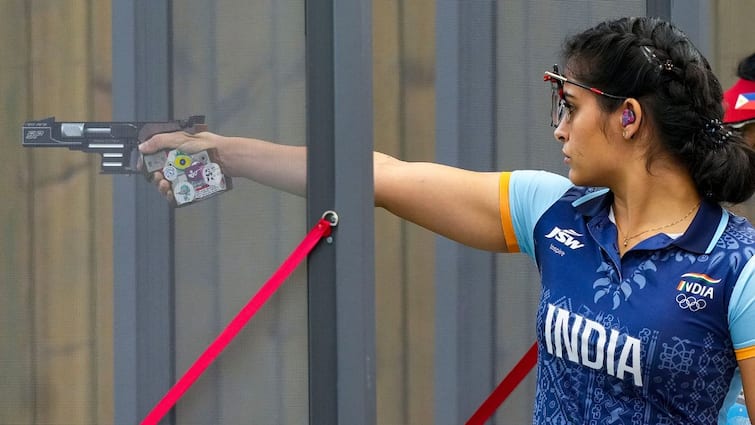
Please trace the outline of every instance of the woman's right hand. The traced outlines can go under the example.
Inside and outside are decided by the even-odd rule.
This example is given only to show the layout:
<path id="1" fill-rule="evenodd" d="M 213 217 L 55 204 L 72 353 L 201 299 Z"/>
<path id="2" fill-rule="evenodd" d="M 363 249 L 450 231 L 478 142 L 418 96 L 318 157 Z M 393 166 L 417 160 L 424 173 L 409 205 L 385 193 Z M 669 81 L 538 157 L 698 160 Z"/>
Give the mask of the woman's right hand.
<path id="1" fill-rule="evenodd" d="M 218 164 L 225 175 L 232 177 L 243 177 L 274 188 L 300 196 L 306 196 L 306 149 L 302 146 L 294 146 L 274 143 L 252 138 L 230 137 L 205 131 L 194 134 L 177 132 L 158 134 L 139 145 L 140 152 L 144 154 L 154 153 L 163 150 L 179 149 L 186 153 L 191 154 L 206 150 L 215 150 L 213 161 Z M 174 200 L 170 184 L 160 172 L 156 172 L 152 179 L 160 192 L 170 201 Z"/>
<path id="2" fill-rule="evenodd" d="M 157 134 L 139 145 L 139 151 L 143 154 L 149 154 L 164 150 L 178 149 L 188 154 L 192 154 L 203 151 L 214 149 L 217 156 L 212 160 L 220 165 L 224 174 L 233 175 L 230 169 L 223 161 L 223 155 L 219 147 L 222 136 L 207 131 L 194 134 L 190 134 L 183 131 L 165 133 Z M 171 188 L 171 184 L 164 176 L 162 172 L 157 171 L 152 174 L 152 181 L 156 186 L 161 194 L 169 201 L 173 201 L 173 194 Z"/>

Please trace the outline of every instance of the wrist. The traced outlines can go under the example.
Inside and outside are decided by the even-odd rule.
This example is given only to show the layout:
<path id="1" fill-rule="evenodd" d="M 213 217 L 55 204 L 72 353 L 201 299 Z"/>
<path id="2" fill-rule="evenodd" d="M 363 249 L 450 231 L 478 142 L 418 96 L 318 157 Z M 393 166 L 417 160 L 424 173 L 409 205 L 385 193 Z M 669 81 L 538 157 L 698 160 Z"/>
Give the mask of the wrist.
<path id="1" fill-rule="evenodd" d="M 231 177 L 236 177 L 240 176 L 238 164 L 239 164 L 239 155 L 236 151 L 238 148 L 239 143 L 234 143 L 233 137 L 229 137 L 217 134 L 213 134 L 211 144 L 214 157 L 213 161 L 217 163 L 221 168 L 223 173 Z"/>

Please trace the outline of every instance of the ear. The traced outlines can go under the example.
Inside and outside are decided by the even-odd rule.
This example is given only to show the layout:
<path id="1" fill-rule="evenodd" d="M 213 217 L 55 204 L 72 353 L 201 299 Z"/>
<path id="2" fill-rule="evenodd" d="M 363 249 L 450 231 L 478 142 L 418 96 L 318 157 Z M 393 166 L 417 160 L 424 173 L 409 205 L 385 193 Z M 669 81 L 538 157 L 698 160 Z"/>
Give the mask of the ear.
<path id="1" fill-rule="evenodd" d="M 640 124 L 642 120 L 642 109 L 640 104 L 635 98 L 627 98 L 619 109 L 620 112 L 619 117 L 619 124 L 621 128 L 621 132 L 624 139 L 631 139 L 639 130 Z"/>

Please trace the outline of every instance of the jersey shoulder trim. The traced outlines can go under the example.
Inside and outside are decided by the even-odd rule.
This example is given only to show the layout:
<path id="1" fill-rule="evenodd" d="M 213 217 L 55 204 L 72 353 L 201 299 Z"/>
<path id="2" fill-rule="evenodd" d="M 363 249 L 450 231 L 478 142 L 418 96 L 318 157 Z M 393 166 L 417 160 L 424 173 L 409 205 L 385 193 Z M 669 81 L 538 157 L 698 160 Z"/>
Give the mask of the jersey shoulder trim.
<path id="1" fill-rule="evenodd" d="M 735 349 L 735 355 L 737 360 L 739 361 L 755 357 L 755 346 L 751 346 L 749 347 L 742 348 L 738 349 Z"/>
<path id="2" fill-rule="evenodd" d="M 508 252 L 513 253 L 520 251 L 514 228 L 509 199 L 509 185 L 511 176 L 511 172 L 502 172 L 500 176 L 499 187 L 499 196 L 501 221 L 502 229 Z"/>

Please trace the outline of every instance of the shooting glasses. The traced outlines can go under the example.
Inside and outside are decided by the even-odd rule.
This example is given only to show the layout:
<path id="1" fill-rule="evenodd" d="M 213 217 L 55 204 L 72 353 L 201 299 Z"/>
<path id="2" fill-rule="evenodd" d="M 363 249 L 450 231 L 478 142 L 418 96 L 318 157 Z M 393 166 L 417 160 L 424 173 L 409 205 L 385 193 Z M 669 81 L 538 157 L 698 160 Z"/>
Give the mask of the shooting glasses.
<path id="1" fill-rule="evenodd" d="M 568 79 L 559 73 L 558 65 L 553 65 L 553 72 L 545 71 L 543 79 L 551 83 L 552 104 L 551 105 L 551 126 L 555 128 L 558 126 L 562 119 L 568 115 L 569 109 L 564 97 L 563 87 L 565 83 L 569 83 L 587 90 L 599 95 L 618 100 L 623 100 L 627 98 L 606 93 L 599 89 Z"/>

